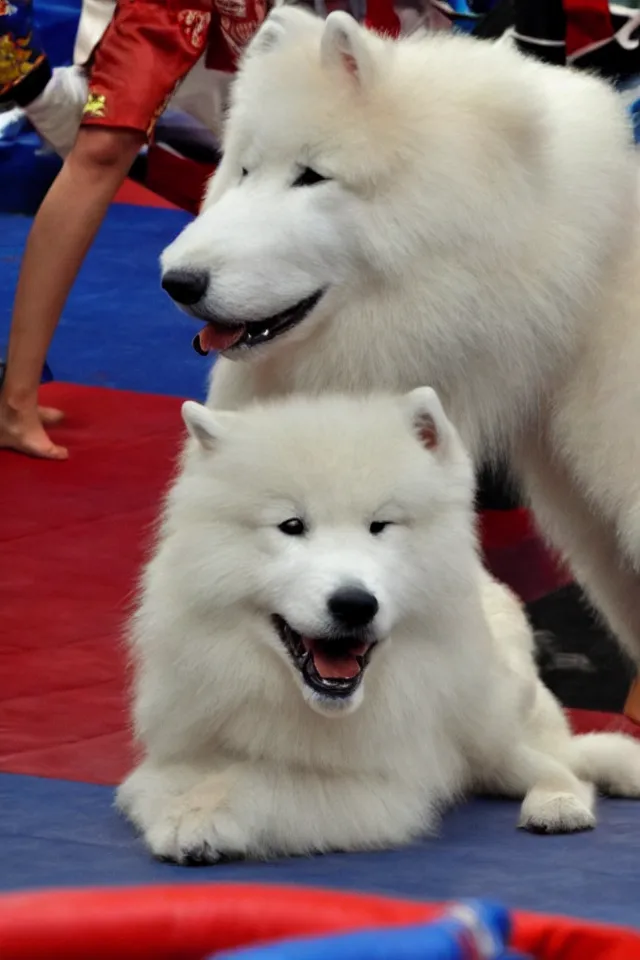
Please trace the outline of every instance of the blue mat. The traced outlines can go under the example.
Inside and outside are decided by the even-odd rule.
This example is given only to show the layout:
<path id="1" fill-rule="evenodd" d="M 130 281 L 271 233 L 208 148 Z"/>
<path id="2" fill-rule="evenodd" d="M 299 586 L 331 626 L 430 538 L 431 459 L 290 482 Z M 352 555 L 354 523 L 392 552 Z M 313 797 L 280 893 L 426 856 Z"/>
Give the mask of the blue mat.
<path id="1" fill-rule="evenodd" d="M 35 27 L 43 49 L 45 50 L 50 61 L 54 66 L 72 63 L 74 48 L 79 18 L 82 6 L 82 0 L 34 0 L 33 12 Z"/>
<path id="2" fill-rule="evenodd" d="M 203 395 L 210 363 L 193 351 L 190 341 L 198 328 L 194 321 L 179 312 L 160 287 L 158 259 L 164 247 L 174 239 L 190 218 L 181 212 L 163 209 L 115 205 L 110 211 L 83 268 L 66 307 L 49 356 L 49 362 L 57 380 L 200 399 Z M 5 306 L 0 316 L 0 355 L 4 354 L 9 327 L 11 307 L 23 248 L 31 222 L 30 218 L 0 214 L 0 296 Z"/>
<path id="3" fill-rule="evenodd" d="M 321 886 L 337 889 L 353 889 L 417 899 L 448 899 L 480 896 L 503 902 L 508 906 L 640 927 L 640 902 L 637 889 L 640 826 L 639 805 L 630 801 L 600 801 L 600 826 L 592 833 L 560 837 L 535 836 L 515 830 L 518 804 L 504 801 L 478 800 L 454 811 L 445 818 L 440 837 L 394 851 L 291 859 L 268 863 L 241 863 L 195 868 L 180 867 L 154 862 L 113 808 L 111 788 L 6 774 L 0 776 L 0 891 L 52 886 L 121 885 L 138 883 L 249 882 Z"/>
<path id="4" fill-rule="evenodd" d="M 16 131 L 15 136 L 0 138 L 0 215 L 29 213 L 34 215 L 60 168 L 62 161 L 54 154 L 44 149 L 37 134 L 28 127 L 27 122 L 23 120 L 15 125 Z M 8 233 L 10 244 L 17 231 L 10 224 Z"/>

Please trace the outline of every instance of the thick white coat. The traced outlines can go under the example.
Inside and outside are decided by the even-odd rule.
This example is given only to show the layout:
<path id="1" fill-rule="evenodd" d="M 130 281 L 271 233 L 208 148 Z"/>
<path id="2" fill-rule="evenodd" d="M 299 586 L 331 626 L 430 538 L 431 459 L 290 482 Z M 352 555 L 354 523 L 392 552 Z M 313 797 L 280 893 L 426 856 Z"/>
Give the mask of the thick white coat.
<path id="1" fill-rule="evenodd" d="M 636 656 L 640 656 L 640 230 L 637 162 L 626 117 L 614 89 L 591 76 L 526 59 L 509 46 L 442 34 L 393 42 L 368 33 L 344 14 L 332 14 L 325 23 L 300 10 L 283 8 L 271 14 L 251 45 L 234 88 L 223 162 L 211 181 L 201 214 L 162 255 L 165 269 L 207 269 L 211 278 L 203 309 L 219 317 L 248 321 L 272 315 L 325 285 L 326 297 L 297 329 L 238 361 L 222 357 L 215 367 L 208 403 L 221 408 L 239 407 L 250 400 L 295 392 L 399 390 L 431 383 L 476 460 L 506 455 L 548 539 L 564 554 L 615 632 Z M 307 164 L 330 179 L 307 189 L 291 187 L 296 175 Z"/>
<path id="2" fill-rule="evenodd" d="M 403 397 L 302 397 L 232 413 L 218 413 L 187 403 L 184 415 L 193 436 L 167 503 L 155 554 L 146 570 L 139 609 L 132 627 L 132 652 L 136 672 L 135 725 L 142 762 L 118 791 L 118 804 L 142 832 L 153 854 L 180 861 L 382 847 L 406 842 L 435 827 L 441 809 L 475 788 L 523 797 L 522 826 L 553 832 L 594 826 L 594 783 L 628 797 L 640 794 L 640 744 L 616 734 L 572 739 L 560 707 L 538 679 L 532 656 L 532 633 L 518 601 L 485 573 L 478 558 L 473 515 L 473 467 L 433 391 L 426 387 Z M 329 596 L 354 579 L 376 596 L 379 606 L 373 625 L 378 642 L 357 694 L 339 704 L 311 693 L 289 658 L 270 617 L 277 613 L 305 637 L 326 635 Z M 304 519 L 306 536 L 288 537 L 277 526 L 291 517 Z M 372 521 L 391 524 L 375 537 L 370 531 Z"/>

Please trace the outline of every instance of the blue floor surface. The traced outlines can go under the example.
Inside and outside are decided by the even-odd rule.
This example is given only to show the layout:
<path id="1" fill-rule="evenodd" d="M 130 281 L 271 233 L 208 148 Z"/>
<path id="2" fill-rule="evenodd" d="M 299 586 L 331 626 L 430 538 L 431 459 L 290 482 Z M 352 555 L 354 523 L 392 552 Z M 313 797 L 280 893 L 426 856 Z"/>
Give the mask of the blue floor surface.
<path id="1" fill-rule="evenodd" d="M 112 207 L 83 268 L 65 309 L 49 355 L 49 361 L 57 380 L 83 384 L 199 398 L 203 396 L 210 362 L 193 351 L 191 341 L 198 328 L 194 321 L 179 312 L 160 287 L 159 257 L 164 247 L 174 239 L 190 218 L 180 211 L 123 205 Z M 22 252 L 31 222 L 27 217 L 0 215 L 0 302 L 4 305 L 0 313 L 0 356 L 4 354 L 8 334 L 11 308 Z"/>
<path id="2" fill-rule="evenodd" d="M 284 860 L 266 864 L 244 863 L 188 868 L 154 862 L 112 807 L 113 790 L 104 787 L 13 775 L 0 775 L 0 891 L 51 886 L 122 885 L 137 883 L 254 882 L 311 885 L 433 900 L 480 896 L 498 899 L 511 907 L 572 916 L 640 927 L 640 901 L 637 887 L 639 806 L 631 801 L 600 801 L 600 826 L 592 833 L 560 837 L 533 836 L 516 830 L 517 803 L 479 799 L 448 814 L 438 838 L 393 851 Z"/>

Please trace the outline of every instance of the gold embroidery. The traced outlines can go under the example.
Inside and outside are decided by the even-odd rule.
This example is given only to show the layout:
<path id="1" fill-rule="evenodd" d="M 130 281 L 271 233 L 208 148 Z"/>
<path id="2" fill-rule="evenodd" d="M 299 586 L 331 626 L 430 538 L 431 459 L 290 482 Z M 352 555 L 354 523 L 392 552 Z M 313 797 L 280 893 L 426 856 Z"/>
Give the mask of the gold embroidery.
<path id="1" fill-rule="evenodd" d="M 97 118 L 103 118 L 106 113 L 106 96 L 103 94 L 99 94 L 89 93 L 87 100 L 83 109 L 83 114 L 86 115 Z"/>
<path id="2" fill-rule="evenodd" d="M 31 71 L 38 61 L 32 61 L 33 52 L 30 48 L 31 36 L 16 39 L 10 34 L 0 35 L 0 85 L 11 84 L 27 75 Z"/>
<path id="3" fill-rule="evenodd" d="M 178 20 L 182 27 L 185 35 L 193 47 L 199 50 L 204 48 L 206 42 L 208 30 L 211 20 L 211 14 L 201 11 L 188 9 L 180 11 L 178 15 Z"/>
<path id="4" fill-rule="evenodd" d="M 177 81 L 174 85 L 171 91 L 165 98 L 161 104 L 157 107 L 152 116 L 147 128 L 146 133 L 147 138 L 151 140 L 157 122 L 159 118 L 164 112 L 168 104 L 176 92 L 182 81 Z"/>

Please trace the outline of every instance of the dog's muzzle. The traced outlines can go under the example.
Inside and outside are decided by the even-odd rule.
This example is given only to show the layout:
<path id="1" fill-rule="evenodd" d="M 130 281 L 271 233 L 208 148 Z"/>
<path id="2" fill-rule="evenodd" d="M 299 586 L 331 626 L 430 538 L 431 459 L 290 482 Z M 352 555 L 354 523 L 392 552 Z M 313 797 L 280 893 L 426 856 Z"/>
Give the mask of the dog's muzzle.
<path id="1" fill-rule="evenodd" d="M 304 683 L 316 693 L 330 699 L 347 699 L 355 693 L 361 683 L 372 653 L 377 641 L 369 627 L 365 625 L 319 637 L 309 637 L 295 631 L 285 619 L 275 614 L 272 619 L 275 629 L 293 664 L 299 672 Z"/>
<path id="2" fill-rule="evenodd" d="M 263 318 L 244 322 L 240 322 L 224 317 L 210 315 L 206 305 L 206 297 L 210 283 L 209 272 L 201 270 L 175 270 L 167 270 L 162 279 L 162 287 L 181 308 L 195 318 L 206 321 L 206 326 L 193 338 L 193 346 L 197 353 L 204 356 L 213 351 L 226 352 L 249 349 L 266 344 L 288 332 L 302 322 L 318 304 L 325 291 L 321 289 L 281 311 Z"/>

